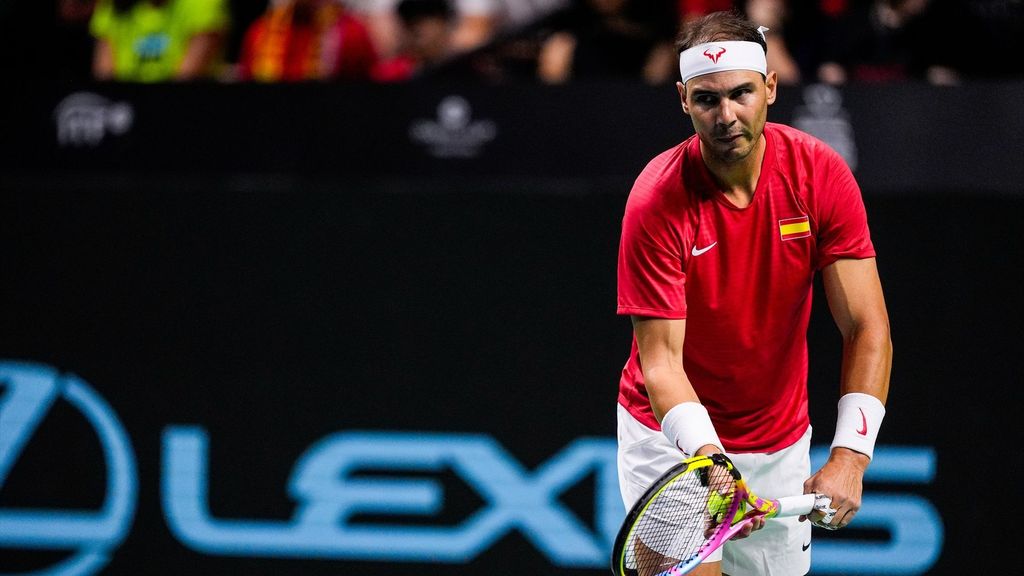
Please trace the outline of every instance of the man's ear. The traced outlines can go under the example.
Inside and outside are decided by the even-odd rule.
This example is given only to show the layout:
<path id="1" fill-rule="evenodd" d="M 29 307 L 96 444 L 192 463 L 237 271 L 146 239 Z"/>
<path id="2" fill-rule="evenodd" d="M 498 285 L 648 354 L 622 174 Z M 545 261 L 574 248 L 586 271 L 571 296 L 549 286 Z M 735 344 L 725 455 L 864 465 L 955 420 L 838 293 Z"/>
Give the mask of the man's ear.
<path id="1" fill-rule="evenodd" d="M 776 101 L 778 80 L 777 72 L 773 70 L 768 72 L 765 79 L 766 89 L 767 104 L 770 105 Z"/>
<path id="2" fill-rule="evenodd" d="M 686 99 L 686 88 L 684 83 L 676 81 L 676 85 L 679 95 L 680 99 L 682 108 L 685 114 L 689 115 L 689 111 L 688 106 Z"/>

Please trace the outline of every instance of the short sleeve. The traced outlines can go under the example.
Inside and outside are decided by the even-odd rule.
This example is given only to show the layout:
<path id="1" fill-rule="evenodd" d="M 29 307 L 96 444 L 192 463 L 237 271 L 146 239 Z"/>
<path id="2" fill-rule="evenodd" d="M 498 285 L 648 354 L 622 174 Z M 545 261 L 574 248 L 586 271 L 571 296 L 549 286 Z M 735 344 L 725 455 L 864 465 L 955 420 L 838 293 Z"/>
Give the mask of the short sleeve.
<path id="1" fill-rule="evenodd" d="M 818 194 L 817 268 L 821 269 L 840 259 L 860 259 L 874 257 L 875 253 L 870 236 L 865 209 L 860 189 L 849 168 L 839 155 L 832 150 L 828 150 L 827 163 L 828 169 L 826 173 L 824 186 Z"/>
<path id="2" fill-rule="evenodd" d="M 682 253 L 678 239 L 679 234 L 668 217 L 646 198 L 635 190 L 627 204 L 623 221 L 618 260 L 618 290 L 617 313 L 621 315 L 632 315 L 676 319 L 686 318 L 685 283 Z"/>

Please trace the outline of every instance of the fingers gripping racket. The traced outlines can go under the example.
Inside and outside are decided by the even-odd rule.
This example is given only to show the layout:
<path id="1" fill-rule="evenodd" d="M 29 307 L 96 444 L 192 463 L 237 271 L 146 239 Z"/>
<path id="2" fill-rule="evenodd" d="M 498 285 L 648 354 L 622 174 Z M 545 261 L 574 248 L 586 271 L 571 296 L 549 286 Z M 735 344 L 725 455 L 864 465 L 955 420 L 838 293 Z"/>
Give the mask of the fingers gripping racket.
<path id="1" fill-rule="evenodd" d="M 797 516 L 809 514 L 813 510 L 830 511 L 828 497 L 814 494 L 786 497 L 775 500 L 762 499 L 751 492 L 730 460 L 723 453 L 687 459 L 672 468 L 655 481 L 629 512 L 615 541 L 612 554 L 612 572 L 618 576 L 678 576 L 689 572 L 757 517 Z"/>

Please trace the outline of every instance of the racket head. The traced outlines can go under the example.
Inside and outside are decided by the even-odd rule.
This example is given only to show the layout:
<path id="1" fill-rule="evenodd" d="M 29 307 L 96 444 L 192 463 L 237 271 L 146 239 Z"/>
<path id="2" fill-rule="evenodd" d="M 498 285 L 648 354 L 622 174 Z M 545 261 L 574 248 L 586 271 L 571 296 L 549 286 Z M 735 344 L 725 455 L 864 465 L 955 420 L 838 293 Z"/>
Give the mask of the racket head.
<path id="1" fill-rule="evenodd" d="M 687 459 L 666 472 L 653 483 L 627 514 L 613 546 L 611 565 L 613 573 L 619 576 L 652 576 L 668 572 L 673 575 L 684 574 L 698 565 L 727 539 L 731 527 L 746 508 L 746 494 L 736 490 L 740 475 L 726 456 L 716 454 Z"/>

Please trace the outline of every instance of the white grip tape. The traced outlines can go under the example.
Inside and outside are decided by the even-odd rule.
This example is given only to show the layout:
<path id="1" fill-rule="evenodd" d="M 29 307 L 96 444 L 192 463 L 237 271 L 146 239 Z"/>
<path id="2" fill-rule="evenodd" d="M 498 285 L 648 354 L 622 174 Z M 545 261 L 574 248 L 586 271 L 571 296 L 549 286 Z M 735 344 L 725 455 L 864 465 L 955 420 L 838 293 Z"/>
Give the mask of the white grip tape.
<path id="1" fill-rule="evenodd" d="M 885 408 L 879 399 L 872 395 L 861 393 L 848 393 L 841 397 L 838 404 L 838 415 L 835 436 L 830 448 L 843 447 L 865 454 L 872 459 L 874 446 L 885 414 Z"/>
<path id="2" fill-rule="evenodd" d="M 812 493 L 796 496 L 783 497 L 778 499 L 779 508 L 778 517 L 785 517 L 805 515 L 809 514 L 814 508 L 816 495 Z"/>
<path id="3" fill-rule="evenodd" d="M 787 517 L 807 515 L 816 510 L 820 512 L 827 517 L 830 522 L 837 510 L 831 508 L 831 499 L 825 495 L 811 493 L 797 496 L 782 497 L 777 500 L 779 506 L 778 517 Z"/>
<path id="4" fill-rule="evenodd" d="M 706 409 L 703 405 L 695 402 L 685 402 L 675 406 L 666 413 L 661 423 L 663 432 L 666 436 L 683 454 L 687 458 L 693 457 L 702 446 L 710 444 L 722 449 L 722 444 L 716 432 Z"/>

